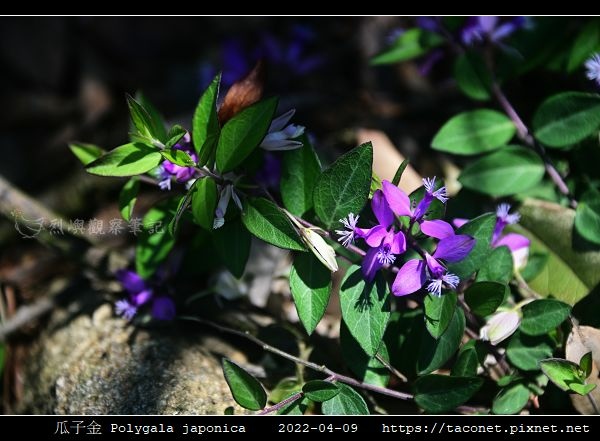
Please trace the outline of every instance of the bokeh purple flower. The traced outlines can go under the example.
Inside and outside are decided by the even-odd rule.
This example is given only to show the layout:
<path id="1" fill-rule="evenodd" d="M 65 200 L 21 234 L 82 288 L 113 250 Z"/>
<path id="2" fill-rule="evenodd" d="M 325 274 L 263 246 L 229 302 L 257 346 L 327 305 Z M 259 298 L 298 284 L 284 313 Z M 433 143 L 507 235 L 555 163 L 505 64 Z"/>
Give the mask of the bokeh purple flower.
<path id="1" fill-rule="evenodd" d="M 589 80 L 595 81 L 598 86 L 600 86 L 600 53 L 596 53 L 590 57 L 585 63 L 586 75 Z"/>
<path id="2" fill-rule="evenodd" d="M 506 20 L 502 20 L 496 16 L 479 16 L 475 17 L 469 17 L 461 31 L 460 38 L 463 44 L 470 46 L 483 43 L 488 41 L 494 44 L 498 44 L 518 30 L 527 27 L 529 22 L 526 17 L 516 17 Z"/>
<path id="3" fill-rule="evenodd" d="M 152 317 L 158 320 L 172 320 L 175 316 L 175 305 L 172 299 L 166 296 L 156 296 L 154 289 L 151 284 L 138 275 L 135 271 L 123 269 L 116 272 L 115 276 L 121 284 L 123 288 L 128 294 L 126 298 L 118 300 L 115 304 L 115 312 L 126 319 L 131 320 L 136 316 L 140 308 L 150 304 Z"/>

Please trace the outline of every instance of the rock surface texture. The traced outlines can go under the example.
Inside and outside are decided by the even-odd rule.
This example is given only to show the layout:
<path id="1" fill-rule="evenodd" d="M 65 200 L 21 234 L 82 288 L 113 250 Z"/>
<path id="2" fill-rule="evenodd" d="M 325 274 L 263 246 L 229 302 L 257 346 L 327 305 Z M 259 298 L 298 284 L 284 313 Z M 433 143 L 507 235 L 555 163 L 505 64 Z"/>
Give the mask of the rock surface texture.
<path id="1" fill-rule="evenodd" d="M 23 383 L 23 399 L 18 411 L 22 413 L 45 414 L 222 414 L 228 406 L 235 406 L 235 414 L 240 413 L 240 408 L 235 405 L 221 371 L 220 358 L 226 356 L 238 362 L 245 362 L 244 356 L 216 337 L 200 333 L 167 328 L 148 330 L 133 327 L 124 320 L 115 317 L 109 305 L 105 304 L 94 311 L 92 315 L 81 315 L 71 318 L 66 310 L 54 313 L 49 326 L 34 345 L 24 368 Z"/>

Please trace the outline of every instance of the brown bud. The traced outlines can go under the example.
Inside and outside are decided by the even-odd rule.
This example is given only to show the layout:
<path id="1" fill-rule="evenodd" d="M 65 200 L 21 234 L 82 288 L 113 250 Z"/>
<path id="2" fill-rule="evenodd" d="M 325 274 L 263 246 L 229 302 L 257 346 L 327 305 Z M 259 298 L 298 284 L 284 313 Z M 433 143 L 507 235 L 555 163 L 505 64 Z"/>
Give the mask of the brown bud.
<path id="1" fill-rule="evenodd" d="M 228 120 L 247 107 L 259 101 L 263 93 L 265 78 L 265 70 L 263 60 L 259 60 L 251 71 L 245 77 L 233 84 L 227 93 L 218 112 L 219 121 L 221 125 L 225 124 Z"/>

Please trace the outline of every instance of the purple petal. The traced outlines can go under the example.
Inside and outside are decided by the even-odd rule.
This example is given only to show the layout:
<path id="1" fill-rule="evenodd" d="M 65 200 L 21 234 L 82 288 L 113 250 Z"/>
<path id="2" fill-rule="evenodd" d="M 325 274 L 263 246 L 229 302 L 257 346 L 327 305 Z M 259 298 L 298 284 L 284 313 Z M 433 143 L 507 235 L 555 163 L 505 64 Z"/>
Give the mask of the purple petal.
<path id="1" fill-rule="evenodd" d="M 454 220 L 453 218 L 452 224 L 457 228 L 459 228 L 463 225 L 469 222 L 469 220 L 468 219 L 460 218 L 455 218 Z"/>
<path id="2" fill-rule="evenodd" d="M 378 252 L 378 248 L 370 248 L 363 259 L 361 267 L 363 275 L 368 281 L 372 281 L 376 273 L 383 265 L 377 257 Z"/>
<path id="3" fill-rule="evenodd" d="M 441 240 L 438 244 L 437 248 L 433 256 L 439 259 L 443 259 L 449 262 L 456 262 L 465 258 L 475 245 L 476 241 L 473 237 L 466 235 L 455 235 Z"/>
<path id="4" fill-rule="evenodd" d="M 135 272 L 130 270 L 126 270 L 118 270 L 115 275 L 125 290 L 130 293 L 135 294 L 146 289 L 146 281 L 142 278 Z"/>
<path id="5" fill-rule="evenodd" d="M 483 32 L 487 34 L 491 34 L 494 29 L 495 29 L 498 22 L 498 17 L 496 16 L 479 16 L 478 18 L 477 16 L 478 23 Z"/>
<path id="6" fill-rule="evenodd" d="M 131 296 L 132 304 L 139 307 L 140 306 L 148 302 L 152 297 L 153 293 L 151 289 L 146 289 L 144 290 L 139 292 L 132 295 Z"/>
<path id="7" fill-rule="evenodd" d="M 419 290 L 424 285 L 426 278 L 425 264 L 422 260 L 414 259 L 405 263 L 399 271 L 392 285 L 392 293 L 397 296 L 407 295 Z"/>
<path id="8" fill-rule="evenodd" d="M 406 250 L 406 240 L 404 234 L 400 232 L 394 234 L 391 230 L 388 236 L 391 236 L 390 241 L 391 253 L 396 255 L 404 253 Z M 387 240 L 387 236 L 386 239 Z"/>
<path id="9" fill-rule="evenodd" d="M 525 247 L 529 247 L 531 241 L 526 237 L 522 235 L 514 233 L 509 233 L 502 237 L 494 245 L 493 247 L 506 246 L 512 251 L 516 251 Z"/>
<path id="10" fill-rule="evenodd" d="M 409 197 L 399 188 L 385 179 L 382 183 L 382 189 L 389 206 L 394 213 L 399 216 L 411 216 L 412 212 Z"/>
<path id="11" fill-rule="evenodd" d="M 358 231 L 358 236 L 363 237 L 367 244 L 372 247 L 378 247 L 386 236 L 387 232 L 386 228 L 380 225 L 379 225 L 367 230 L 358 228 L 354 231 Z"/>
<path id="12" fill-rule="evenodd" d="M 420 226 L 422 232 L 428 236 L 433 237 L 439 239 L 443 239 L 450 236 L 455 235 L 454 230 L 452 226 L 448 223 L 442 220 L 434 220 L 430 221 L 423 221 Z"/>
<path id="13" fill-rule="evenodd" d="M 174 319 L 176 314 L 175 305 L 172 299 L 168 297 L 159 297 L 154 300 L 152 307 L 152 315 L 155 319 L 160 320 L 170 320 Z"/>
<path id="14" fill-rule="evenodd" d="M 441 278 L 446 271 L 446 268 L 437 260 L 429 254 L 425 253 L 426 258 L 426 262 L 429 269 L 434 278 Z"/>
<path id="15" fill-rule="evenodd" d="M 415 209 L 413 215 L 413 219 L 417 220 L 421 219 L 426 213 L 434 198 L 432 194 L 428 192 L 427 192 Z"/>
<path id="16" fill-rule="evenodd" d="M 389 205 L 385 198 L 384 193 L 380 190 L 378 190 L 374 193 L 371 204 L 372 210 L 380 224 L 387 229 L 394 221 L 394 214 L 391 210 Z"/>

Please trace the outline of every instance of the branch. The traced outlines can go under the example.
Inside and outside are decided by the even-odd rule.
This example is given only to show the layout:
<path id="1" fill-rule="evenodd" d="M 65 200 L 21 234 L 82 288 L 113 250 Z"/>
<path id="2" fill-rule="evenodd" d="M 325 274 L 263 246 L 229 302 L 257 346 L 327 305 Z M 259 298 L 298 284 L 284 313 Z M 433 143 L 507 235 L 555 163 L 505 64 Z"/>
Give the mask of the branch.
<path id="1" fill-rule="evenodd" d="M 572 208 L 577 208 L 577 202 L 571 194 L 563 178 L 558 171 L 547 154 L 544 147 L 535 140 L 530 131 L 504 93 L 496 81 L 492 85 L 492 91 L 496 99 L 505 112 L 516 126 L 518 136 L 523 142 L 537 153 L 543 161 L 547 173 L 560 192 L 569 199 L 569 203 Z"/>
<path id="2" fill-rule="evenodd" d="M 187 316 L 183 316 L 179 319 L 194 321 L 213 328 L 219 331 L 245 338 L 259 346 L 264 350 L 280 356 L 281 357 L 327 375 L 329 376 L 328 380 L 333 381 L 337 381 L 363 389 L 403 400 L 411 400 L 415 398 L 412 394 L 401 392 L 386 388 L 370 384 L 364 383 L 350 377 L 335 372 L 323 365 L 319 365 L 315 363 L 296 357 L 266 343 L 253 335 L 247 331 L 241 331 L 227 327 L 211 321 L 196 317 Z"/>

